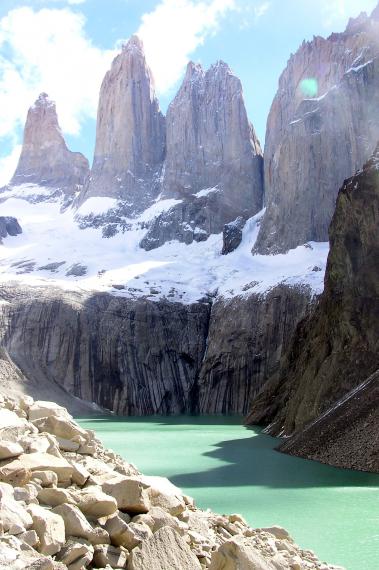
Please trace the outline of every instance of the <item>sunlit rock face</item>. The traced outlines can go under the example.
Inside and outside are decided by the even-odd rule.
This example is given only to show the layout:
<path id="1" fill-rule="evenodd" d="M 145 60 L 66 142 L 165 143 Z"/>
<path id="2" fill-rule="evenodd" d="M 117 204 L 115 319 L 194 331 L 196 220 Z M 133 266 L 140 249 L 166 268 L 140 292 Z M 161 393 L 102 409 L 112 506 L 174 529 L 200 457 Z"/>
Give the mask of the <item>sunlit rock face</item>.
<path id="1" fill-rule="evenodd" d="M 316 37 L 310 42 L 304 42 L 296 53 L 292 55 L 279 81 L 279 88 L 270 111 L 267 127 L 265 153 L 265 186 L 267 210 L 254 251 L 261 253 L 273 253 L 282 252 L 310 240 L 323 241 L 328 240 L 328 228 L 335 206 L 337 192 L 344 179 L 352 175 L 372 153 L 379 135 L 379 13 L 377 8 L 370 17 L 363 13 L 356 19 L 350 19 L 345 32 L 332 35 L 328 38 Z"/>
<path id="2" fill-rule="evenodd" d="M 167 113 L 167 150 L 162 179 L 162 197 L 183 200 L 156 221 L 141 245 L 146 249 L 151 249 L 173 239 L 189 243 L 206 239 L 210 234 L 221 232 L 225 224 L 241 216 L 245 219 L 255 214 L 262 208 L 263 194 L 263 159 L 261 149 L 253 127 L 248 120 L 240 81 L 224 62 L 218 62 L 205 72 L 201 66 L 190 62 L 183 82 Z"/>
<path id="3" fill-rule="evenodd" d="M 72 152 L 68 149 L 59 126 L 55 103 L 43 92 L 28 112 L 25 128 L 21 155 L 14 175 L 9 186 L 15 186 L 25 184 L 36 184 L 62 190 L 66 194 L 73 194 L 82 186 L 88 174 L 89 169 L 87 160 L 81 153 Z"/>
<path id="4" fill-rule="evenodd" d="M 159 104 L 154 92 L 153 78 L 146 62 L 142 42 L 137 36 L 132 36 L 128 43 L 123 47 L 122 52 L 114 60 L 102 83 L 99 101 L 95 152 L 91 175 L 80 200 L 82 202 L 89 197 L 105 196 L 123 200 L 126 213 L 134 213 L 147 207 L 159 193 L 159 177 L 164 157 L 165 143 L 165 120 L 159 109 Z"/>

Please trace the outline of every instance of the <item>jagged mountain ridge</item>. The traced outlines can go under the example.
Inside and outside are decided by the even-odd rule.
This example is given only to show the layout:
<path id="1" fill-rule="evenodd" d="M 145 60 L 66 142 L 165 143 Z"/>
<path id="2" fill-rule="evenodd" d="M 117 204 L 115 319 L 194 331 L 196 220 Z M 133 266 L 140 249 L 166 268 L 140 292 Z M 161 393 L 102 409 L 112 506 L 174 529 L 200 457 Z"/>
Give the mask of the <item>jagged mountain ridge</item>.
<path id="1" fill-rule="evenodd" d="M 181 202 L 156 219 L 142 244 L 145 249 L 151 249 L 173 239 L 189 243 L 206 239 L 212 234 L 222 232 L 223 225 L 242 215 L 246 219 L 260 211 L 263 203 L 262 154 L 255 132 L 247 117 L 243 99 L 241 83 L 224 62 L 218 62 L 205 73 L 199 65 L 190 63 L 182 85 L 164 117 L 159 110 L 159 104 L 154 92 L 154 83 L 144 55 L 142 42 L 134 35 L 114 61 L 110 70 L 105 76 L 100 92 L 95 153 L 91 174 L 77 202 L 79 206 L 88 200 L 95 204 L 94 198 L 105 197 L 109 199 L 101 215 L 96 215 L 98 224 L 112 223 L 112 231 L 122 230 L 124 217 L 135 217 L 157 200 L 175 199 Z M 213 196 L 197 195 L 207 190 L 214 189 Z"/>
<path id="2" fill-rule="evenodd" d="M 265 151 L 265 197 L 267 208 L 254 251 L 262 254 L 284 252 L 308 241 L 327 241 L 328 229 L 334 210 L 338 189 L 346 178 L 354 174 L 374 151 L 379 135 L 379 117 L 377 111 L 379 100 L 379 19 L 377 8 L 370 17 L 363 13 L 358 18 L 350 20 L 344 33 L 332 34 L 329 38 L 315 37 L 312 41 L 303 43 L 299 49 L 290 59 L 279 80 L 279 88 L 272 104 L 267 124 Z"/>

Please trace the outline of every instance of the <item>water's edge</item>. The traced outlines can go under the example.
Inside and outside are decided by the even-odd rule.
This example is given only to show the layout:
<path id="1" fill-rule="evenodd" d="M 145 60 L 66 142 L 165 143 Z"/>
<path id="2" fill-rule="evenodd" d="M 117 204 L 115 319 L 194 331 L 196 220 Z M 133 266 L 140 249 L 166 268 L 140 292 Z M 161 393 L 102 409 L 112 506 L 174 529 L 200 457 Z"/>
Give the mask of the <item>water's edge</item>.
<path id="1" fill-rule="evenodd" d="M 154 416 L 146 418 L 105 417 L 77 418 L 82 427 L 94 429 L 103 443 L 136 465 L 144 474 L 166 476 L 186 493 L 194 497 L 198 506 L 223 513 L 239 512 L 255 527 L 277 524 L 286 528 L 302 547 L 314 550 L 321 559 L 344 566 L 349 570 L 374 569 L 377 562 L 379 549 L 378 517 L 379 509 L 379 475 L 345 470 L 275 452 L 279 441 L 255 428 L 243 428 L 241 416 L 177 416 L 161 417 Z"/>

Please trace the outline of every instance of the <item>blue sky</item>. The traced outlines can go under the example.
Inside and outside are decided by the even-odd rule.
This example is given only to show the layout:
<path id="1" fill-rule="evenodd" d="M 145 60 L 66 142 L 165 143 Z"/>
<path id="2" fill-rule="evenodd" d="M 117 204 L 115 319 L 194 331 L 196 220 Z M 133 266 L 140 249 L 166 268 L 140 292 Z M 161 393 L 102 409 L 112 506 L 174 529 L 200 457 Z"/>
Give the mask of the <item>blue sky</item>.
<path id="1" fill-rule="evenodd" d="M 225 60 L 242 81 L 248 113 L 263 143 L 267 115 L 277 87 L 278 79 L 291 53 L 295 52 L 303 40 L 310 40 L 315 35 L 327 36 L 333 31 L 343 31 L 349 17 L 358 15 L 363 9 L 369 12 L 376 6 L 376 0 L 211 0 L 0 0 L 0 107 L 3 112 L 0 116 L 0 180 L 3 184 L 13 168 L 19 152 L 23 125 L 28 107 L 43 89 L 56 101 L 60 120 L 69 148 L 85 153 L 91 163 L 95 136 L 95 120 L 98 90 L 103 76 L 120 45 L 132 34 L 138 32 L 144 40 L 148 60 L 155 76 L 161 108 L 165 111 L 180 83 L 188 59 L 201 62 L 205 67 L 219 59 Z"/>

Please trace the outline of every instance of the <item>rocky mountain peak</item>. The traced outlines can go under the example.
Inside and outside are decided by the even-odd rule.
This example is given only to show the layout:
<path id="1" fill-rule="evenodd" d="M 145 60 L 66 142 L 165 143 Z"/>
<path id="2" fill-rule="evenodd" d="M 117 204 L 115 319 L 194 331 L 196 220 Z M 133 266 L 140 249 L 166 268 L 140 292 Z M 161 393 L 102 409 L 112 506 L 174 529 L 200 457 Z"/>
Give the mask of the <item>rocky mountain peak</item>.
<path id="1" fill-rule="evenodd" d="M 144 48 L 142 40 L 137 34 L 133 34 L 129 39 L 127 43 L 122 46 L 122 52 L 131 52 L 136 50 L 140 51 L 141 54 L 144 58 Z"/>
<path id="2" fill-rule="evenodd" d="M 378 4 L 374 9 L 371 14 L 370 18 L 372 19 L 370 20 L 379 20 L 379 2 Z"/>
<path id="3" fill-rule="evenodd" d="M 91 176 L 80 198 L 80 203 L 92 196 L 107 196 L 124 201 L 127 215 L 132 215 L 148 206 L 158 193 L 158 180 L 164 157 L 165 143 L 165 122 L 155 95 L 153 78 L 146 61 L 142 42 L 139 37 L 134 35 L 129 40 L 120 53 L 114 60 L 102 83 L 99 100 L 95 152 Z"/>
<path id="4" fill-rule="evenodd" d="M 183 81 L 183 85 L 185 85 L 190 82 L 198 80 L 204 77 L 204 73 L 205 73 L 201 64 L 190 61 L 187 65 L 185 76 Z"/>
<path id="5" fill-rule="evenodd" d="M 41 93 L 28 112 L 24 132 L 22 151 L 16 171 L 9 185 L 17 185 L 25 183 L 30 183 L 59 188 L 66 193 L 72 193 L 77 190 L 78 186 L 83 184 L 88 172 L 88 162 L 82 154 L 69 151 L 59 125 L 55 102 L 51 100 L 46 93 Z"/>
<path id="6" fill-rule="evenodd" d="M 166 121 L 166 157 L 162 180 L 162 197 L 180 199 L 181 202 L 157 219 L 140 245 L 146 249 L 158 247 L 166 241 L 174 239 L 188 243 L 205 240 L 210 234 L 222 232 L 225 225 L 241 217 L 243 223 L 262 208 L 263 194 L 263 181 L 262 177 L 263 159 L 259 143 L 252 126 L 248 119 L 243 97 L 241 82 L 231 71 L 227 64 L 219 61 L 205 72 L 199 64 L 189 62 L 184 80 L 175 98 L 169 106 Z"/>
<path id="7" fill-rule="evenodd" d="M 254 251 L 262 254 L 283 252 L 309 241 L 327 241 L 329 225 L 334 211 L 337 191 L 344 179 L 352 175 L 370 156 L 379 136 L 379 118 L 377 112 L 377 101 L 379 90 L 379 22 L 374 16 L 379 13 L 379 6 L 370 18 L 364 13 L 349 21 L 345 32 L 333 34 L 327 38 L 316 37 L 310 42 L 303 42 L 299 49 L 289 60 L 286 68 L 279 79 L 279 88 L 272 104 L 267 123 L 265 154 L 265 187 L 267 208 L 265 217 L 261 225 Z"/>

